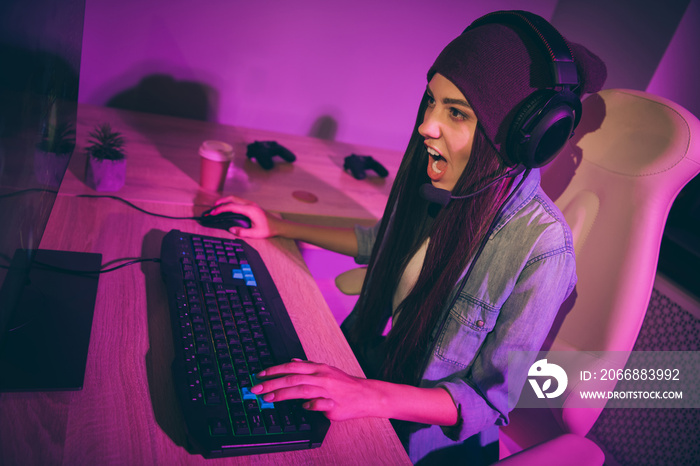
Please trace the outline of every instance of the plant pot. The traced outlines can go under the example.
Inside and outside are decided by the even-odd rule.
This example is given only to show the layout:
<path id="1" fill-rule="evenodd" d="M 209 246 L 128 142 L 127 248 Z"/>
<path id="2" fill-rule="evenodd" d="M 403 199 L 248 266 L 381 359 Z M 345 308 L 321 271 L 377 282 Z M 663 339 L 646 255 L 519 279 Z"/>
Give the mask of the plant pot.
<path id="1" fill-rule="evenodd" d="M 125 183 L 126 171 L 126 159 L 117 160 L 97 159 L 89 155 L 87 159 L 86 176 L 86 184 L 97 192 L 112 192 L 117 191 L 123 187 Z"/>
<path id="2" fill-rule="evenodd" d="M 50 188 L 58 188 L 66 170 L 70 159 L 70 153 L 62 154 L 58 154 L 51 152 L 46 152 L 40 149 L 36 149 L 34 156 L 34 173 L 38 182 L 43 185 Z"/>

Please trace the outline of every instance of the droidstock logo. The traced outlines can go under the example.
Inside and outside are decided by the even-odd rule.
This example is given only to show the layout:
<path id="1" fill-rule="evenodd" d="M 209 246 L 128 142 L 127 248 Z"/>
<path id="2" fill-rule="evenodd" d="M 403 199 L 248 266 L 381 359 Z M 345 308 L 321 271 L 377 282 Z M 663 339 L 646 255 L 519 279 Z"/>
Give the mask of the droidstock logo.
<path id="1" fill-rule="evenodd" d="M 528 372 L 528 380 L 538 398 L 555 398 L 564 393 L 568 383 L 568 378 L 566 372 L 559 366 L 555 364 L 547 362 L 547 359 L 542 359 L 535 362 L 530 368 Z M 552 377 L 557 381 L 556 388 L 553 392 L 548 392 L 552 384 Z M 539 384 L 538 379 L 546 377 L 541 387 Z"/>

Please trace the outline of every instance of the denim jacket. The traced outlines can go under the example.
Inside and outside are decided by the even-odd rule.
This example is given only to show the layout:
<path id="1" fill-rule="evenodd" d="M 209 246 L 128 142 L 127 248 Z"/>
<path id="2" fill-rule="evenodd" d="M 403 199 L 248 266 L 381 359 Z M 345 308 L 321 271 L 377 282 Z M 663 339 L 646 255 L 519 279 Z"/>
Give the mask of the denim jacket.
<path id="1" fill-rule="evenodd" d="M 412 461 L 440 462 L 469 455 L 469 464 L 479 464 L 478 457 L 486 451 L 483 447 L 490 443 L 491 456 L 498 438 L 497 426 L 508 424 L 508 413 L 515 405 L 533 360 L 522 360 L 509 364 L 509 352 L 539 351 L 561 304 L 571 292 L 576 282 L 574 250 L 571 232 L 561 213 L 540 187 L 539 169 L 531 172 L 500 215 L 498 223 L 488 240 L 468 280 L 452 308 L 447 309 L 458 289 L 458 282 L 446 302 L 442 318 L 431 336 L 432 346 L 420 387 L 442 387 L 449 392 L 458 410 L 459 420 L 455 426 L 445 427 L 412 423 L 396 423 L 398 433 Z M 378 228 L 365 228 L 357 226 L 356 230 L 359 251 L 356 262 L 368 263 Z M 343 324 L 344 329 L 356 316 L 354 310 Z M 509 384 L 520 388 L 509 391 Z M 492 456 L 485 463 L 498 460 Z"/>

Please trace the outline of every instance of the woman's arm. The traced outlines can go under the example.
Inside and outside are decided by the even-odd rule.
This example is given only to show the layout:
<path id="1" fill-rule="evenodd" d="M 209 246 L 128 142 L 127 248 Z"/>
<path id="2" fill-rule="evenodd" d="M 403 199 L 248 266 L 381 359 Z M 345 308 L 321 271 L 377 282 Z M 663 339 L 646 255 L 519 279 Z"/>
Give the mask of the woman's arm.
<path id="1" fill-rule="evenodd" d="M 243 214 L 251 219 L 251 228 L 232 227 L 229 231 L 233 234 L 242 238 L 265 238 L 278 236 L 295 240 L 303 241 L 332 251 L 355 257 L 358 252 L 357 240 L 354 229 L 317 226 L 298 223 L 282 219 L 266 211 L 253 202 L 233 196 L 229 196 L 216 201 L 217 206 L 210 214 L 215 215 L 224 212 L 233 212 Z"/>
<path id="2" fill-rule="evenodd" d="M 423 388 L 355 377 L 349 375 L 339 369 L 324 364 L 296 360 L 292 362 L 268 368 L 257 375 L 262 381 L 250 390 L 256 394 L 264 394 L 263 400 L 272 402 L 293 399 L 304 399 L 309 400 L 303 405 L 306 409 L 323 412 L 330 420 L 342 420 L 363 417 L 377 417 L 448 426 L 454 425 L 458 419 L 457 409 L 448 392 L 441 388 Z"/>
<path id="3" fill-rule="evenodd" d="M 356 235 L 353 228 L 328 227 L 304 224 L 281 219 L 277 227 L 278 231 L 278 236 L 301 241 L 308 243 L 342 254 L 353 257 L 357 256 L 358 252 L 358 247 Z"/>

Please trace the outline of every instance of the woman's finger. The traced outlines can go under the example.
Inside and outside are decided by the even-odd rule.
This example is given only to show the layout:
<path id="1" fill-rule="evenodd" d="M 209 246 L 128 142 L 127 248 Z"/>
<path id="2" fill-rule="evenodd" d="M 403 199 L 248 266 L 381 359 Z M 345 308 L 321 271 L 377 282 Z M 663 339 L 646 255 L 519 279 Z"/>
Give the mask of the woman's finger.
<path id="1" fill-rule="evenodd" d="M 249 204 L 240 204 L 234 203 L 228 202 L 230 203 L 223 203 L 214 207 L 209 214 L 216 215 L 222 212 L 231 212 L 240 213 L 249 216 L 254 211 L 258 210 L 255 205 Z"/>
<path id="2" fill-rule="evenodd" d="M 257 374 L 257 378 L 264 378 L 277 377 L 294 374 L 313 374 L 319 371 L 319 364 L 308 361 L 303 361 L 295 358 L 292 362 L 281 364 L 267 368 Z"/>
<path id="3" fill-rule="evenodd" d="M 247 205 L 253 203 L 250 200 L 232 195 L 230 195 L 219 199 L 215 201 L 215 205 L 219 205 L 229 203 L 243 205 Z"/>
<path id="4" fill-rule="evenodd" d="M 263 400 L 269 402 L 273 402 L 298 399 L 302 399 L 306 400 L 318 398 L 327 398 L 329 393 L 321 386 L 310 384 L 299 384 L 276 389 L 263 394 Z M 251 392 L 255 393 L 252 388 Z"/>
<path id="5" fill-rule="evenodd" d="M 298 374 L 292 374 L 270 379 L 266 379 L 251 388 L 251 393 L 258 394 L 269 393 L 277 390 L 297 386 L 324 386 L 322 379 L 314 375 Z M 311 397 L 312 393 L 308 395 Z"/>
<path id="6" fill-rule="evenodd" d="M 214 204 L 215 205 L 217 206 L 222 204 L 229 203 L 233 202 L 232 196 L 225 196 L 227 197 L 223 197 L 216 200 Z"/>
<path id="7" fill-rule="evenodd" d="M 316 398 L 303 403 L 302 407 L 310 411 L 317 411 L 326 412 L 331 410 L 335 408 L 337 404 L 334 400 L 326 398 Z"/>

